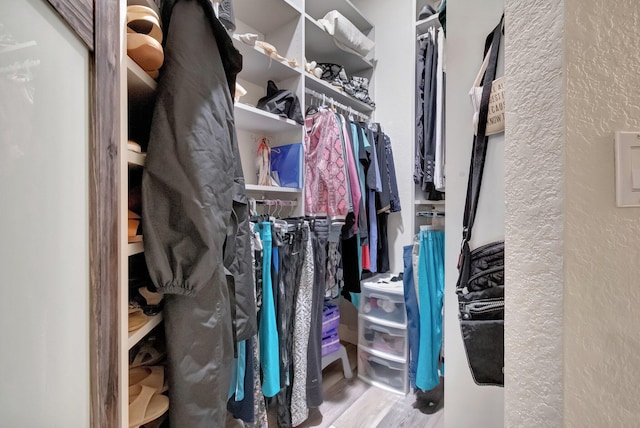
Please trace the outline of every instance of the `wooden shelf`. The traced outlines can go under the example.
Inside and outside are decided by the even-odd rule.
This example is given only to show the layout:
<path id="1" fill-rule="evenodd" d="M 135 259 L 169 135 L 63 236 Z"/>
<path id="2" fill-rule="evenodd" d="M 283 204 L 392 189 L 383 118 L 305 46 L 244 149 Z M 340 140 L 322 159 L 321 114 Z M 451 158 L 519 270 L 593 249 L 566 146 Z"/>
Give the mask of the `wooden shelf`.
<path id="1" fill-rule="evenodd" d="M 294 121 L 242 103 L 235 103 L 235 120 L 236 128 L 257 133 L 273 133 L 291 131 L 300 131 L 303 126 Z"/>
<path id="2" fill-rule="evenodd" d="M 302 189 L 284 187 L 266 186 L 255 185 L 251 184 L 247 184 L 245 187 L 247 191 L 257 192 L 276 193 L 301 193 Z"/>
<path id="3" fill-rule="evenodd" d="M 241 41 L 237 35 L 233 35 L 234 45 L 240 52 L 243 56 L 243 68 L 238 77 L 253 83 L 261 87 L 266 88 L 268 79 L 277 82 L 292 78 L 299 77 L 302 73 L 302 63 L 301 58 L 296 58 L 301 65 L 297 68 L 292 68 L 288 63 L 279 61 L 268 56 L 263 49 L 257 46 L 251 46 Z"/>
<path id="4" fill-rule="evenodd" d="M 139 153 L 129 150 L 127 150 L 127 157 L 128 165 L 130 166 L 134 166 L 143 167 L 145 163 L 146 157 L 146 153 Z"/>
<path id="5" fill-rule="evenodd" d="M 127 74 L 127 84 L 129 100 L 138 103 L 147 103 L 153 100 L 157 86 L 156 81 L 151 78 L 137 63 L 127 56 L 126 58 Z"/>
<path id="6" fill-rule="evenodd" d="M 284 0 L 264 0 L 252 1 L 244 0 L 234 2 L 233 6 L 235 17 L 256 30 L 263 34 L 268 34 L 275 30 L 279 29 L 287 23 L 300 18 L 301 12 L 289 2 Z"/>
<path id="7" fill-rule="evenodd" d="M 348 77 L 359 76 L 370 77 L 374 65 L 371 60 L 339 49 L 335 44 L 333 36 L 326 32 L 322 26 L 314 19 L 306 14 L 306 23 L 305 28 L 306 38 L 305 55 L 308 62 L 312 61 L 338 64 L 344 67 Z"/>
<path id="8" fill-rule="evenodd" d="M 416 34 L 422 34 L 426 32 L 428 28 L 433 27 L 439 28 L 441 25 L 439 21 L 439 14 L 435 14 L 427 18 L 416 22 Z"/>
<path id="9" fill-rule="evenodd" d="M 306 3 L 306 12 L 313 18 L 317 20 L 323 18 L 330 10 L 336 10 L 339 12 L 355 25 L 360 31 L 366 34 L 373 28 L 373 24 L 367 19 L 351 1 L 347 0 L 325 0 L 321 1 L 317 0 L 308 0 Z"/>
<path id="10" fill-rule="evenodd" d="M 336 101 L 351 107 L 355 110 L 364 113 L 371 113 L 375 108 L 341 91 L 330 84 L 307 73 L 305 76 L 305 86 L 317 92 L 324 93 L 327 97 L 331 97 Z"/>
<path id="11" fill-rule="evenodd" d="M 134 243 L 129 243 L 127 246 L 127 250 L 128 256 L 130 256 L 144 252 L 144 247 L 143 242 L 136 242 Z"/>
<path id="12" fill-rule="evenodd" d="M 128 340 L 128 348 L 129 350 L 142 340 L 148 334 L 163 321 L 163 316 L 162 311 L 156 315 L 150 317 L 149 321 L 141 328 L 133 332 L 129 333 Z"/>

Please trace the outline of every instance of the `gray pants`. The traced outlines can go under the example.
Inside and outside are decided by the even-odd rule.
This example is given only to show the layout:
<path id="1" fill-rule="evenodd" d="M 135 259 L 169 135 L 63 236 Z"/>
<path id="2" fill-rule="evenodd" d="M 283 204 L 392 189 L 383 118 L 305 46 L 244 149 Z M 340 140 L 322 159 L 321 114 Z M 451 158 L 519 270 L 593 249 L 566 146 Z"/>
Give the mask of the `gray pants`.
<path id="1" fill-rule="evenodd" d="M 180 426 L 192 428 L 210 428 L 216 426 L 224 426 L 228 390 L 231 379 L 231 367 L 233 360 L 233 345 L 231 315 L 226 278 L 222 269 L 218 269 L 209 286 L 202 287 L 195 296 L 186 296 L 169 294 L 165 295 L 164 323 L 167 338 L 168 376 L 169 374 L 170 420 Z"/>

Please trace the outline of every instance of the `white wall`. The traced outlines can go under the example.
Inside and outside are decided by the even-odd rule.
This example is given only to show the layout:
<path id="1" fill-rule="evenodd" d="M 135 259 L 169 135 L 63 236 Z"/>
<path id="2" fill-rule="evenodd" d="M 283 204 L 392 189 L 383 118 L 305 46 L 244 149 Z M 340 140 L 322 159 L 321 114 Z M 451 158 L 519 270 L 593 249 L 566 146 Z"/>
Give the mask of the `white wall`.
<path id="1" fill-rule="evenodd" d="M 637 306 L 640 296 L 640 208 L 615 208 L 614 158 L 613 143 L 615 130 L 640 131 L 640 58 L 637 48 L 640 38 L 640 4 L 635 0 L 605 1 L 565 0 L 566 62 L 566 114 L 565 285 L 564 323 L 565 331 L 565 427 L 631 427 L 640 424 L 640 402 L 638 398 L 638 384 L 640 380 L 640 311 Z"/>
<path id="2" fill-rule="evenodd" d="M 468 366 L 460 332 L 455 285 L 458 273 L 456 268 L 462 234 L 462 221 L 473 135 L 472 118 L 473 111 L 468 92 L 482 62 L 485 38 L 499 22 L 503 7 L 503 0 L 489 0 L 480 2 L 473 0 L 461 0 L 447 2 L 446 65 L 447 74 L 446 107 L 447 160 L 446 167 L 447 183 L 445 281 L 445 426 L 450 427 L 477 427 L 486 428 L 503 426 L 503 388 L 491 386 L 477 386 L 473 381 Z M 504 136 L 490 137 L 477 216 L 472 239 L 472 248 L 504 238 L 503 158 Z M 498 75 L 503 74 L 499 63 Z"/>
<path id="3" fill-rule="evenodd" d="M 375 26 L 375 52 L 378 60 L 375 71 L 375 98 L 376 106 L 375 119 L 382 124 L 384 132 L 391 136 L 396 172 L 402 207 L 401 213 L 392 213 L 389 217 L 389 247 L 391 271 L 395 273 L 403 271 L 402 246 L 411 244 L 413 232 L 412 221 L 413 155 L 412 142 L 415 126 L 413 117 L 414 89 L 413 77 L 415 73 L 413 52 L 415 27 L 413 19 L 414 14 L 412 1 L 391 2 L 379 0 L 361 0 L 353 2 Z"/>
<path id="4" fill-rule="evenodd" d="M 506 40 L 505 57 L 507 81 L 507 98 L 506 137 L 508 142 L 505 153 L 506 231 L 505 408 L 505 426 L 523 428 L 549 428 L 562 426 L 562 369 L 563 235 L 564 168 L 563 157 L 564 136 L 563 119 L 564 108 L 563 89 L 563 2 L 538 3 L 506 0 Z M 605 424 L 580 426 L 611 426 Z"/>
<path id="5" fill-rule="evenodd" d="M 32 51 L 23 50 L 13 58 L 39 60 L 40 64 L 32 69 L 32 108 L 24 95 L 30 91 L 13 91 L 6 75 L 0 76 L 0 223 L 0 413 L 3 427 L 55 427 L 84 428 L 89 426 L 89 248 L 88 172 L 89 136 L 89 57 L 87 49 L 45 1 L 38 0 L 0 2 L 0 23 L 21 42 L 36 41 L 38 47 Z M 0 57 L 0 68 L 14 63 L 3 53 Z"/>

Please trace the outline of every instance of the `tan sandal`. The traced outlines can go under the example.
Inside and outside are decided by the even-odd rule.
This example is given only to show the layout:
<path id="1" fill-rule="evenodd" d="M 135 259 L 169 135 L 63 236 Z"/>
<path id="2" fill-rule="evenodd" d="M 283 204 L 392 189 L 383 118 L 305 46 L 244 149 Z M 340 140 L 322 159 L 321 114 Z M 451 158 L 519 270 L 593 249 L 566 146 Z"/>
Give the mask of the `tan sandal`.
<path id="1" fill-rule="evenodd" d="M 149 317 L 143 313 L 142 309 L 138 308 L 129 308 L 128 317 L 128 332 L 130 333 L 135 331 L 139 329 L 145 325 L 149 321 Z"/>
<path id="2" fill-rule="evenodd" d="M 165 354 L 160 352 L 151 344 L 146 343 L 140 347 L 134 358 L 132 363 L 130 364 L 130 368 L 134 368 L 144 366 L 156 364 L 160 362 L 165 356 Z"/>
<path id="3" fill-rule="evenodd" d="M 129 387 L 129 428 L 137 428 L 162 416 L 169 409 L 169 398 L 158 393 L 154 388 L 139 384 Z"/>
<path id="4" fill-rule="evenodd" d="M 163 49 L 160 43 L 152 37 L 144 34 L 127 32 L 127 53 L 144 71 L 153 71 L 157 70 L 162 66 L 164 59 Z"/>
<path id="5" fill-rule="evenodd" d="M 160 366 L 148 366 L 144 367 L 129 368 L 129 386 L 142 385 L 154 388 L 159 393 L 165 392 L 168 388 L 168 386 L 165 382 L 164 367 Z"/>
<path id="6" fill-rule="evenodd" d="M 137 33 L 147 35 L 153 38 L 160 43 L 162 43 L 163 35 L 160 25 L 160 21 L 158 15 L 151 9 L 145 6 L 138 5 L 127 6 L 127 27 Z"/>

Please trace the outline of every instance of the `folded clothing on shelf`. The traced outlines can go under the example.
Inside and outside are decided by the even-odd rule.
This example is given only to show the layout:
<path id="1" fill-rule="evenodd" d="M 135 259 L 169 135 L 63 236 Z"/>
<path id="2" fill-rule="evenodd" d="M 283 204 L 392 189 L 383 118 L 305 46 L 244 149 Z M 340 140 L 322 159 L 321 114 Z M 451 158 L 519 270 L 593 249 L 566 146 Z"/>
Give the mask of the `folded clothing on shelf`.
<path id="1" fill-rule="evenodd" d="M 375 45 L 373 41 L 364 34 L 350 21 L 336 10 L 331 10 L 321 19 L 317 22 L 324 28 L 326 32 L 333 36 L 336 46 L 345 51 L 359 56 L 364 57 L 372 50 Z"/>
<path id="2" fill-rule="evenodd" d="M 342 66 L 338 64 L 326 63 L 318 63 L 317 65 L 322 71 L 321 79 L 326 81 L 339 88 L 349 95 L 363 102 L 372 106 L 375 106 L 375 104 L 369 95 L 369 78 L 354 76 L 349 78 Z"/>
<path id="3" fill-rule="evenodd" d="M 339 308 L 335 305 L 329 303 L 325 303 L 323 311 L 322 335 L 322 355 L 323 357 L 339 350 L 340 346 L 338 331 L 340 317 Z"/>

